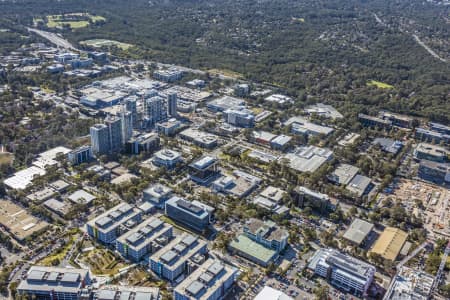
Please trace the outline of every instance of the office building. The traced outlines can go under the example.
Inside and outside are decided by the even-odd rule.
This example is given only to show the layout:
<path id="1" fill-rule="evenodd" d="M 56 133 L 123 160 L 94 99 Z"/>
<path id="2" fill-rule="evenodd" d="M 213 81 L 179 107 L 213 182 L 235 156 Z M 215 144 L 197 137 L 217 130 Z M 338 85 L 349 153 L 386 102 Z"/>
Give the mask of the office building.
<path id="1" fill-rule="evenodd" d="M 424 180 L 433 182 L 437 184 L 450 184 L 450 163 L 440 163 L 432 161 L 426 160 L 421 160 L 419 165 L 418 174 L 419 177 Z"/>
<path id="2" fill-rule="evenodd" d="M 266 300 L 270 299 L 283 300 L 295 300 L 281 291 L 273 288 L 269 286 L 264 286 L 264 288 L 257 294 L 253 300 Z"/>
<path id="3" fill-rule="evenodd" d="M 167 121 L 158 123 L 156 124 L 156 128 L 158 132 L 159 133 L 167 136 L 171 136 L 175 135 L 180 128 L 182 123 L 174 118 L 172 118 Z"/>
<path id="4" fill-rule="evenodd" d="M 387 138 L 376 138 L 373 142 L 374 145 L 379 145 L 382 150 L 382 151 L 396 155 L 403 147 L 403 143 L 402 142 Z"/>
<path id="5" fill-rule="evenodd" d="M 169 93 L 167 96 L 168 115 L 173 118 L 177 116 L 177 94 L 175 93 Z"/>
<path id="6" fill-rule="evenodd" d="M 284 155 L 282 158 L 287 159 L 291 168 L 300 172 L 315 172 L 321 166 L 328 161 L 332 160 L 333 156 L 333 152 L 326 148 L 322 148 L 311 145 L 312 146 L 297 147 L 295 150 Z"/>
<path id="7" fill-rule="evenodd" d="M 181 80 L 183 76 L 183 71 L 179 70 L 178 69 L 173 67 L 174 68 L 164 69 L 158 70 L 153 73 L 153 76 L 155 79 L 170 83 L 176 81 Z"/>
<path id="8" fill-rule="evenodd" d="M 203 231 L 208 227 L 211 222 L 213 211 L 214 213 L 214 208 L 202 203 L 195 201 L 191 202 L 177 196 L 174 196 L 165 202 L 165 214 L 172 219 L 185 225 L 190 228 L 199 232 Z"/>
<path id="9" fill-rule="evenodd" d="M 55 300 L 59 299 L 72 300 L 79 300 L 83 289 L 91 284 L 89 270 L 83 269 L 74 269 L 39 266 L 31 266 L 24 278 L 17 287 L 17 294 L 30 299 L 46 299 Z"/>
<path id="10" fill-rule="evenodd" d="M 423 159 L 441 163 L 448 161 L 450 157 L 450 151 L 443 147 L 426 143 L 419 143 L 414 151 L 414 157 L 419 160 Z"/>
<path id="11" fill-rule="evenodd" d="M 167 243 L 173 237 L 173 226 L 166 223 L 154 217 L 150 217 L 126 233 L 116 239 L 116 250 L 125 258 L 135 262 L 139 262 L 149 254 L 154 253 Z"/>
<path id="12" fill-rule="evenodd" d="M 332 204 L 328 195 L 317 192 L 302 186 L 300 186 L 295 189 L 293 193 L 293 197 L 299 207 L 310 207 L 324 211 L 331 209 L 332 210 L 335 208 Z"/>
<path id="13" fill-rule="evenodd" d="M 242 171 L 234 170 L 232 175 L 225 175 L 215 180 L 212 184 L 211 188 L 216 192 L 222 193 L 227 195 L 231 195 L 238 198 L 243 198 L 249 195 L 262 181 L 262 179 Z"/>
<path id="14" fill-rule="evenodd" d="M 68 160 L 72 165 L 77 165 L 82 163 L 89 162 L 92 158 L 92 147 L 88 145 L 84 145 L 73 150 L 67 154 Z"/>
<path id="15" fill-rule="evenodd" d="M 115 242 L 117 238 L 135 226 L 141 219 L 141 211 L 126 203 L 121 203 L 100 215 L 87 223 L 87 231 L 90 236 L 101 243 L 110 244 Z"/>
<path id="16" fill-rule="evenodd" d="M 137 108 L 137 102 L 138 98 L 135 96 L 130 96 L 124 99 L 125 110 L 131 113 L 132 124 L 132 128 L 138 128 L 139 126 L 138 127 L 139 122 Z"/>
<path id="17" fill-rule="evenodd" d="M 368 194 L 373 187 L 373 186 L 372 182 L 370 178 L 362 175 L 357 174 L 357 175 L 352 178 L 352 179 L 346 187 L 347 191 L 348 190 L 358 197 L 361 197 Z"/>
<path id="18" fill-rule="evenodd" d="M 238 97 L 245 97 L 249 95 L 250 93 L 250 86 L 247 84 L 236 84 L 234 87 L 234 95 Z"/>
<path id="19" fill-rule="evenodd" d="M 427 300 L 431 298 L 432 292 L 432 288 L 435 278 L 433 275 L 428 274 L 421 270 L 408 268 L 410 267 L 403 266 L 396 274 L 391 285 L 392 287 L 385 295 L 383 299 L 388 300 Z"/>
<path id="20" fill-rule="evenodd" d="M 219 170 L 217 165 L 218 163 L 218 159 L 213 157 L 208 156 L 204 156 L 189 165 L 189 175 L 192 180 L 200 184 L 204 184 L 210 181 L 216 177 L 220 174 L 220 170 Z"/>
<path id="21" fill-rule="evenodd" d="M 370 127 L 377 127 L 385 129 L 390 129 L 392 126 L 392 121 L 388 120 L 386 120 L 376 117 L 370 116 L 365 114 L 359 113 L 358 116 L 359 121 L 364 125 Z"/>
<path id="22" fill-rule="evenodd" d="M 114 116 L 110 115 L 105 118 L 105 124 L 108 128 L 110 149 L 110 152 L 116 152 L 121 150 L 124 143 L 125 142 L 123 138 L 122 123 L 123 125 L 121 118 Z"/>
<path id="23" fill-rule="evenodd" d="M 231 108 L 225 111 L 224 112 L 224 118 L 227 123 L 238 127 L 250 128 L 254 126 L 255 122 L 255 120 L 254 113 L 250 110 L 246 108 L 241 106 L 242 107 L 237 107 Z"/>
<path id="24" fill-rule="evenodd" d="M 413 118 L 412 118 L 408 116 L 396 114 L 389 112 L 385 111 L 381 111 L 379 115 L 381 119 L 387 120 L 392 122 L 392 125 L 404 128 L 412 128 L 413 122 Z"/>
<path id="25" fill-rule="evenodd" d="M 264 222 L 257 219 L 250 219 L 244 226 L 243 233 L 235 237 L 230 243 L 228 247 L 232 253 L 235 253 L 256 263 L 264 267 L 268 266 L 272 262 L 278 257 L 280 252 L 286 247 L 289 233 L 287 231 L 281 228 L 277 227 L 275 223 L 268 221 Z"/>
<path id="26" fill-rule="evenodd" d="M 332 106 L 321 103 L 317 103 L 317 104 L 309 106 L 305 108 L 305 112 L 306 112 L 311 115 L 313 114 L 319 116 L 332 119 L 342 119 L 343 115 L 339 112 Z"/>
<path id="27" fill-rule="evenodd" d="M 422 141 L 437 144 L 443 143 L 448 144 L 450 143 L 450 135 L 441 132 L 429 130 L 424 128 L 416 128 L 415 134 L 415 138 Z"/>
<path id="28" fill-rule="evenodd" d="M 229 109 L 235 108 L 241 106 L 245 106 L 246 102 L 242 99 L 228 96 L 223 96 L 223 97 L 212 100 L 211 101 L 207 103 L 207 108 L 212 111 L 215 112 L 223 112 Z"/>
<path id="29" fill-rule="evenodd" d="M 119 118 L 121 119 L 122 139 L 123 143 L 124 143 L 130 139 L 133 133 L 133 126 L 132 113 L 128 111 L 125 110 L 125 106 L 122 106 L 122 110 L 119 114 Z"/>
<path id="30" fill-rule="evenodd" d="M 252 218 L 246 222 L 243 228 L 243 231 L 246 236 L 252 240 L 266 247 L 274 250 L 278 253 L 282 251 L 287 245 L 287 241 L 289 235 L 287 231 L 277 226 L 274 222 L 270 221 L 260 221 L 262 220 Z"/>
<path id="31" fill-rule="evenodd" d="M 91 145 L 93 153 L 98 154 L 105 154 L 109 152 L 110 150 L 109 134 L 109 130 L 107 126 L 104 124 L 97 124 L 90 127 Z"/>
<path id="32" fill-rule="evenodd" d="M 350 183 L 351 180 L 356 176 L 360 169 L 356 167 L 348 164 L 339 164 L 335 170 L 330 174 L 327 177 L 330 181 L 338 185 L 342 185 L 345 186 Z"/>
<path id="33" fill-rule="evenodd" d="M 198 146 L 203 148 L 210 149 L 215 148 L 218 144 L 218 137 L 212 134 L 207 133 L 199 130 L 197 129 L 189 128 L 179 133 L 179 136 L 183 139 L 188 141 Z"/>
<path id="34" fill-rule="evenodd" d="M 281 104 L 293 103 L 293 99 L 292 98 L 285 95 L 278 94 L 274 94 L 265 98 L 265 101 L 272 102 L 276 103 Z"/>
<path id="35" fill-rule="evenodd" d="M 147 153 L 155 151 L 159 149 L 160 143 L 160 139 L 157 133 L 145 133 L 133 137 L 127 140 L 125 144 L 125 152 L 133 154 L 139 154 L 143 152 Z"/>
<path id="36" fill-rule="evenodd" d="M 317 275 L 327 279 L 332 285 L 341 289 L 358 297 L 365 297 L 371 284 L 372 284 L 376 270 L 377 269 L 373 266 L 360 260 L 333 249 L 319 249 L 310 260 L 308 267 Z"/>
<path id="37" fill-rule="evenodd" d="M 117 285 L 104 285 L 100 288 L 93 291 L 93 300 L 160 300 L 161 298 L 159 288 L 155 287 L 129 286 Z"/>
<path id="38" fill-rule="evenodd" d="M 167 119 L 167 101 L 162 96 L 156 95 L 145 99 L 145 110 L 146 116 L 145 120 L 146 126 L 150 128 L 156 125 L 156 123 L 164 121 Z"/>
<path id="39" fill-rule="evenodd" d="M 123 123 L 121 118 L 111 115 L 106 117 L 103 124 L 96 124 L 90 128 L 91 140 L 91 144 L 93 152 L 97 154 L 104 154 L 109 153 L 116 152 L 121 150 L 124 142 Z"/>
<path id="40" fill-rule="evenodd" d="M 171 241 L 165 246 L 158 251 L 152 254 L 149 259 L 150 269 L 159 276 L 172 282 L 176 281 L 178 277 L 184 274 L 190 274 L 196 267 L 198 261 L 200 263 L 204 261 L 203 255 L 207 252 L 207 243 L 199 238 L 189 234 L 184 233 Z"/>
<path id="41" fill-rule="evenodd" d="M 375 243 L 373 247 L 369 252 L 378 254 L 384 258 L 388 260 L 395 261 L 401 250 L 406 241 L 408 234 L 400 229 L 392 227 L 386 227 Z"/>
<path id="42" fill-rule="evenodd" d="M 283 135 L 279 135 L 272 139 L 270 143 L 272 149 L 283 151 L 290 146 L 292 139 L 292 137 L 291 136 Z"/>
<path id="43" fill-rule="evenodd" d="M 271 211 L 273 213 L 280 215 L 285 215 L 289 213 L 289 208 L 283 205 L 279 205 L 286 193 L 282 190 L 272 186 L 270 186 L 265 189 L 257 196 L 254 198 L 253 203 L 264 209 Z"/>
<path id="44" fill-rule="evenodd" d="M 146 188 L 143 192 L 143 200 L 152 204 L 161 209 L 165 209 L 165 202 L 171 198 L 172 194 L 172 189 L 164 185 L 158 183 L 150 185 L 147 189 Z"/>
<path id="45" fill-rule="evenodd" d="M 190 300 L 194 299 L 201 300 L 217 300 L 224 299 L 224 297 L 237 279 L 237 268 L 225 264 L 219 260 L 210 258 L 201 265 L 176 287 L 174 290 L 173 296 L 174 300 Z"/>
<path id="46" fill-rule="evenodd" d="M 251 132 L 251 138 L 252 142 L 256 143 L 263 146 L 270 146 L 271 141 L 276 137 L 276 135 L 271 133 L 272 132 L 265 131 L 255 130 Z"/>
<path id="47" fill-rule="evenodd" d="M 443 134 L 450 135 L 450 126 L 448 126 L 441 124 L 433 122 L 429 122 L 428 124 L 431 130 L 438 132 Z"/>
<path id="48" fill-rule="evenodd" d="M 293 117 L 287 120 L 284 124 L 286 126 L 291 126 L 291 132 L 296 135 L 313 136 L 323 135 L 327 136 L 335 130 L 333 128 L 316 124 L 311 122 L 303 117 L 297 116 L 298 117 Z"/>
<path id="49" fill-rule="evenodd" d="M 355 245 L 358 246 L 362 245 L 366 240 L 369 235 L 372 231 L 375 225 L 364 220 L 357 218 L 355 218 L 345 233 L 344 232 L 343 238 L 349 241 Z"/>
<path id="50" fill-rule="evenodd" d="M 179 152 L 167 149 L 163 149 L 163 150 L 158 151 L 154 154 L 152 162 L 157 166 L 164 167 L 168 169 L 174 168 L 177 164 L 183 161 L 181 154 Z"/>

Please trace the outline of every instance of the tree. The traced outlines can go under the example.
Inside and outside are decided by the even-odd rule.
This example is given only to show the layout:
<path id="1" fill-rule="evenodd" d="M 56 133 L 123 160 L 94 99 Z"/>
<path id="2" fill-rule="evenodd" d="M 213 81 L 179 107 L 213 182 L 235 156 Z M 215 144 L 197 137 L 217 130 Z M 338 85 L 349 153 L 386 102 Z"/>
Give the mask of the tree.
<path id="1" fill-rule="evenodd" d="M 327 286 L 320 286 L 314 289 L 315 300 L 327 300 L 328 298 L 329 291 L 329 287 Z"/>

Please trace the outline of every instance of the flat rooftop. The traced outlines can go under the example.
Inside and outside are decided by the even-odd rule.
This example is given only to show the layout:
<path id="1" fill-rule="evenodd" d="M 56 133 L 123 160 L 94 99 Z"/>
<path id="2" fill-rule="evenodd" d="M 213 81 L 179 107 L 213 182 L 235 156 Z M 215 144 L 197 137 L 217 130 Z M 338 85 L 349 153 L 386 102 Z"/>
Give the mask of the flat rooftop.
<path id="1" fill-rule="evenodd" d="M 127 203 L 123 202 L 105 212 L 93 219 L 88 222 L 87 224 L 93 227 L 97 228 L 97 230 L 104 232 L 108 232 L 127 222 L 140 213 L 140 210 Z"/>
<path id="2" fill-rule="evenodd" d="M 331 150 L 310 145 L 306 147 L 299 147 L 294 151 L 286 154 L 282 157 L 288 160 L 291 168 L 296 170 L 300 172 L 313 172 L 317 170 L 321 165 L 333 158 L 333 153 Z"/>
<path id="3" fill-rule="evenodd" d="M 343 236 L 346 239 L 355 243 L 355 244 L 360 245 L 367 236 L 372 230 L 374 226 L 375 225 L 364 220 L 357 218 L 355 218 L 355 219 L 351 224 Z"/>
<path id="4" fill-rule="evenodd" d="M 30 236 L 34 233 L 44 229 L 49 225 L 48 223 L 35 217 L 30 214 L 23 208 L 8 200 L 0 200 L 0 224 L 6 228 L 11 234 L 16 239 L 21 241 Z"/>
<path id="5" fill-rule="evenodd" d="M 153 287 L 132 286 L 110 285 L 104 285 L 95 292 L 94 299 L 101 300 L 158 300 L 160 297 L 160 293 L 159 288 Z"/>
<path id="6" fill-rule="evenodd" d="M 221 289 L 224 283 L 236 275 L 238 269 L 225 264 L 221 261 L 209 258 L 175 288 L 175 292 L 184 295 L 191 295 L 198 300 L 204 300 L 209 299 L 216 292 Z M 220 293 L 225 294 L 225 290 Z"/>
<path id="7" fill-rule="evenodd" d="M 352 179 L 356 176 L 360 169 L 356 167 L 348 164 L 339 164 L 337 168 L 330 174 L 329 179 L 334 182 L 341 185 L 345 185 L 349 184 Z"/>
<path id="8" fill-rule="evenodd" d="M 182 264 L 199 252 L 201 248 L 205 247 L 207 245 L 206 241 L 200 239 L 190 234 L 185 233 L 179 236 L 178 236 L 158 251 L 151 255 L 150 259 L 154 261 L 159 261 L 164 264 L 167 269 L 174 270 L 178 268 Z"/>
<path id="9" fill-rule="evenodd" d="M 36 166 L 32 166 L 28 168 L 17 172 L 12 176 L 4 180 L 4 184 L 8 187 L 12 189 L 20 190 L 24 190 L 25 189 L 31 185 L 33 179 L 37 177 L 42 176 L 46 174 L 46 170 Z"/>
<path id="10" fill-rule="evenodd" d="M 246 104 L 245 100 L 239 98 L 228 96 L 223 96 L 223 97 L 212 100 L 208 102 L 207 106 L 212 109 L 220 111 L 224 111 L 235 107 L 242 106 Z"/>
<path id="11" fill-rule="evenodd" d="M 126 233 L 121 236 L 116 240 L 122 244 L 126 244 L 129 248 L 133 248 L 137 251 L 145 247 L 172 228 L 173 226 L 169 224 L 163 222 L 159 219 L 154 217 L 150 217 Z"/>
<path id="12" fill-rule="evenodd" d="M 400 229 L 392 227 L 386 227 L 385 229 L 378 239 L 373 247 L 370 252 L 376 253 L 380 255 L 384 258 L 393 261 L 395 261 L 403 246 L 407 238 L 408 234 Z"/>
<path id="13" fill-rule="evenodd" d="M 259 261 L 261 261 L 267 264 L 277 255 L 276 251 L 272 249 L 263 246 L 253 241 L 249 238 L 243 234 L 241 234 L 236 237 L 230 242 L 229 247 L 238 251 L 244 253 L 249 256 L 255 258 Z"/>
<path id="14" fill-rule="evenodd" d="M 52 267 L 36 266 L 32 266 L 28 272 L 25 279 L 20 282 L 17 288 L 18 290 L 51 292 L 51 291 L 63 293 L 78 293 L 84 284 L 83 282 L 89 274 L 89 270 L 83 269 L 73 269 Z"/>
<path id="15" fill-rule="evenodd" d="M 69 194 L 68 199 L 74 203 L 79 204 L 88 204 L 92 202 L 97 197 L 81 189 L 76 191 L 70 195 Z"/>

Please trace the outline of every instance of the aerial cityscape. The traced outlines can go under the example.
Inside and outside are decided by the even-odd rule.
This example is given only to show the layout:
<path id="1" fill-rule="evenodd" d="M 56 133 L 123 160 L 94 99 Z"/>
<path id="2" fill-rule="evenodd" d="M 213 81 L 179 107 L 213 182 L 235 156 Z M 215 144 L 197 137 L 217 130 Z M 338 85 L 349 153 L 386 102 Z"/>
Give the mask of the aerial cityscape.
<path id="1" fill-rule="evenodd" d="M 58 0 L 5 0 L 0 5 L 0 299 L 91 300 L 345 300 L 356 299 L 409 300 L 450 299 L 450 62 L 450 2 L 446 0 L 303 0 L 252 1 L 248 0 L 129 0 Z"/>

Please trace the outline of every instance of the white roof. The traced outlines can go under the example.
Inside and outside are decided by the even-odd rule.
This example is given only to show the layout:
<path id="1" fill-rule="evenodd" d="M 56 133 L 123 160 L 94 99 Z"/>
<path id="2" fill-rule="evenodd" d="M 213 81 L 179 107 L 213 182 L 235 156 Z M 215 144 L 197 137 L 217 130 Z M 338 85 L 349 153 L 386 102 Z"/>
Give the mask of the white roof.
<path id="1" fill-rule="evenodd" d="M 265 286 L 256 296 L 253 300 L 292 300 L 294 299 L 290 297 L 281 291 L 272 288 L 268 286 Z"/>
<path id="2" fill-rule="evenodd" d="M 9 187 L 13 189 L 22 190 L 26 188 L 32 181 L 35 176 L 41 176 L 46 174 L 46 171 L 44 169 L 34 166 L 32 166 L 28 168 L 15 173 L 14 176 L 11 177 L 4 180 L 4 184 Z"/>

